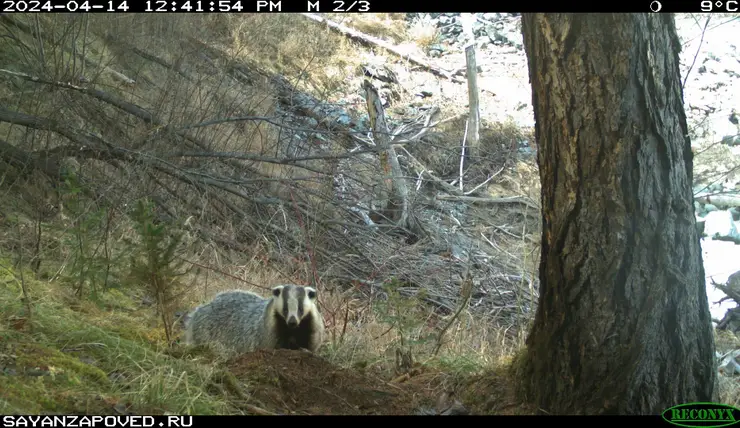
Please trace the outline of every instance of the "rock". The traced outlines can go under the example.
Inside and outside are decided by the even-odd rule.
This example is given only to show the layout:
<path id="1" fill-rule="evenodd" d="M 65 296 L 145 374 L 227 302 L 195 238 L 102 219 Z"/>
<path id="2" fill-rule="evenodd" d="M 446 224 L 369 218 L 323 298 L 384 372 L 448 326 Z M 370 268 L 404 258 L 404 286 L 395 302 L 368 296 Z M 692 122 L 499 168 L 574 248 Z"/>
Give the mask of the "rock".
<path id="1" fill-rule="evenodd" d="M 439 398 L 437 402 L 436 409 L 437 414 L 442 415 L 465 415 L 469 414 L 468 410 L 464 407 L 462 403 L 453 396 L 455 395 L 449 392 L 444 392 Z"/>
<path id="2" fill-rule="evenodd" d="M 738 135 L 726 135 L 722 137 L 721 143 L 732 147 L 733 146 L 739 146 L 740 144 L 740 136 Z"/>
<path id="3" fill-rule="evenodd" d="M 310 117 L 306 117 L 305 120 L 306 126 L 311 129 L 316 129 L 314 128 L 318 127 L 318 121 L 315 119 Z"/>
<path id="4" fill-rule="evenodd" d="M 492 35 L 490 32 L 488 36 L 490 40 L 494 45 L 500 45 L 505 43 L 508 41 L 504 35 L 497 31 L 496 30 Z"/>
<path id="5" fill-rule="evenodd" d="M 715 205 L 711 204 L 705 204 L 703 208 L 706 213 L 712 212 L 714 211 L 718 211 L 718 209 Z"/>
<path id="6" fill-rule="evenodd" d="M 459 246 L 452 243 L 451 248 L 451 252 L 452 256 L 460 260 L 465 260 L 466 258 L 466 251 Z"/>
<path id="7" fill-rule="evenodd" d="M 367 63 L 360 66 L 362 70 L 364 75 L 383 82 L 388 83 L 398 83 L 398 79 L 392 69 L 385 64 L 373 64 Z"/>
<path id="8" fill-rule="evenodd" d="M 740 195 L 734 194 L 716 194 L 695 198 L 700 202 L 706 204 L 710 204 L 715 206 L 721 210 L 726 210 L 732 207 L 740 207 Z M 718 190 L 714 190 L 717 192 L 723 191 L 723 189 Z"/>
<path id="9" fill-rule="evenodd" d="M 708 213 L 704 219 L 705 223 L 705 227 L 704 232 L 708 237 L 716 240 L 731 241 L 736 243 L 740 243 L 740 235 L 733 220 L 732 214 L 728 211 L 714 211 Z"/>
<path id="10" fill-rule="evenodd" d="M 423 87 L 418 87 L 414 92 L 416 96 L 422 98 L 426 98 L 433 97 L 438 91 L 435 90 L 435 88 L 422 86 Z"/>
<path id="11" fill-rule="evenodd" d="M 510 44 L 511 44 L 519 49 L 524 46 L 523 45 L 523 35 L 519 32 L 511 31 L 506 34 L 506 37 Z"/>
<path id="12" fill-rule="evenodd" d="M 705 219 L 701 218 L 697 218 L 696 221 L 696 226 L 698 235 L 701 237 L 705 236 Z"/>
<path id="13" fill-rule="evenodd" d="M 476 37 L 480 37 L 486 35 L 485 25 L 483 22 L 476 20 L 476 21 L 472 23 L 472 30 Z"/>
<path id="14" fill-rule="evenodd" d="M 740 373 L 740 364 L 737 360 L 740 355 L 740 350 L 734 350 L 725 355 L 721 357 L 721 361 L 718 368 L 721 373 L 727 376 L 732 376 Z"/>
<path id="15" fill-rule="evenodd" d="M 728 210 L 732 215 L 733 216 L 733 220 L 736 221 L 740 220 L 740 209 L 736 208 L 738 207 L 733 207 Z"/>

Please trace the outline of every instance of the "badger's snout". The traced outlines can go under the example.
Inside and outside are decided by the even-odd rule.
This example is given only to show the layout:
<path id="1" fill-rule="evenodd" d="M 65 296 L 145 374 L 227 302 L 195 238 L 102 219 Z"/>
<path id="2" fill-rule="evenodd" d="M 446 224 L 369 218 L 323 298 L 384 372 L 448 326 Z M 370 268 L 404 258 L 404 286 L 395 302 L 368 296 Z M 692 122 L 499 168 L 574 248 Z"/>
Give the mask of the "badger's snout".
<path id="1" fill-rule="evenodd" d="M 292 315 L 288 318 L 287 323 L 287 325 L 292 328 L 294 328 L 298 326 L 298 318 Z"/>

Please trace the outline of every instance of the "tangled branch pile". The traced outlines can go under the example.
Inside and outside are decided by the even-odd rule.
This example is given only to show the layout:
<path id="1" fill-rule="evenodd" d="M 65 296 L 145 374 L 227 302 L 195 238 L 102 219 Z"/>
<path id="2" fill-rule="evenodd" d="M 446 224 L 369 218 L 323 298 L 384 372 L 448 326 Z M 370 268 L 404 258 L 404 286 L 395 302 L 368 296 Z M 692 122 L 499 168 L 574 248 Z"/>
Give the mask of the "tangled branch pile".
<path id="1" fill-rule="evenodd" d="M 9 177 L 3 185 L 21 189 L 40 177 L 52 191 L 30 196 L 41 208 L 54 193 L 53 207 L 62 207 L 61 184 L 73 177 L 89 200 L 128 217 L 136 200 L 147 197 L 156 204 L 158 221 L 181 226 L 197 236 L 201 247 L 248 253 L 267 242 L 270 258 L 287 262 L 300 253 L 310 258 L 314 281 L 363 286 L 370 293 L 379 292 L 383 281 L 393 277 L 405 283 L 400 292 L 412 296 L 423 290 L 424 299 L 444 311 L 454 312 L 461 300 L 460 279 L 468 269 L 475 279 L 471 302 L 472 310 L 496 317 L 505 325 L 516 325 L 530 312 L 537 297 L 536 285 L 521 256 L 508 253 L 497 241 L 524 242 L 524 238 L 495 225 L 491 211 L 501 211 L 521 223 L 538 218 L 535 202 L 522 197 L 495 199 L 467 192 L 438 177 L 413 155 L 435 149 L 422 138 L 442 121 L 436 119 L 438 108 L 419 109 L 419 116 L 390 130 L 371 81 L 363 87 L 367 110 L 342 109 L 300 91 L 283 76 L 271 74 L 213 44 L 206 44 L 184 29 L 207 26 L 205 17 L 169 18 L 202 20 L 188 24 L 171 23 L 164 36 L 156 18 L 137 16 L 137 33 L 123 23 L 122 15 L 71 18 L 60 25 L 42 25 L 38 18 L 0 17 L 7 42 L 0 77 L 17 93 L 34 94 L 15 98 L 5 92 L 0 118 L 7 141 L 0 139 L 0 159 Z M 163 49 L 161 39 L 180 47 Z M 156 36 L 160 44 L 147 43 Z"/>

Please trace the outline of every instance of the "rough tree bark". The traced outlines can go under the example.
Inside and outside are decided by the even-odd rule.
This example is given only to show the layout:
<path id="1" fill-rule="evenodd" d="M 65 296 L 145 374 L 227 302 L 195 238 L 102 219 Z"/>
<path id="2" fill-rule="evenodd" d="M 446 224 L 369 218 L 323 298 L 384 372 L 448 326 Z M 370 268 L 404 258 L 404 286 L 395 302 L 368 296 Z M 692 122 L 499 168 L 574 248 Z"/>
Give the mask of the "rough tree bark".
<path id="1" fill-rule="evenodd" d="M 679 55 L 680 46 L 672 15 L 622 14 L 536 14 L 523 16 L 523 32 L 533 94 L 542 194 L 543 229 L 540 270 L 540 301 L 520 369 L 524 397 L 544 411 L 556 414 L 656 414 L 673 405 L 694 401 L 711 401 L 715 378 L 714 344 L 699 242 L 692 205 L 692 159 L 680 84 Z"/>

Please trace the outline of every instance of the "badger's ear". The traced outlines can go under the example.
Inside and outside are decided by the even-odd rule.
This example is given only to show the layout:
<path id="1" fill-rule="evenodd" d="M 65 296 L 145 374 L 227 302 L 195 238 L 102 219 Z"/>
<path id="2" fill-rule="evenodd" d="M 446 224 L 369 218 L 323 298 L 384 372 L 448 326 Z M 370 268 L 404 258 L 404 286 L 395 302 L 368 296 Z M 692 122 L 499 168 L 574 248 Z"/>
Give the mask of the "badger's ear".
<path id="1" fill-rule="evenodd" d="M 306 287 L 307 294 L 309 299 L 313 300 L 316 298 L 317 294 L 316 290 L 312 288 L 308 287 Z"/>
<path id="2" fill-rule="evenodd" d="M 279 297 L 283 288 L 283 286 L 277 286 L 272 288 L 272 295 L 275 297 Z"/>

